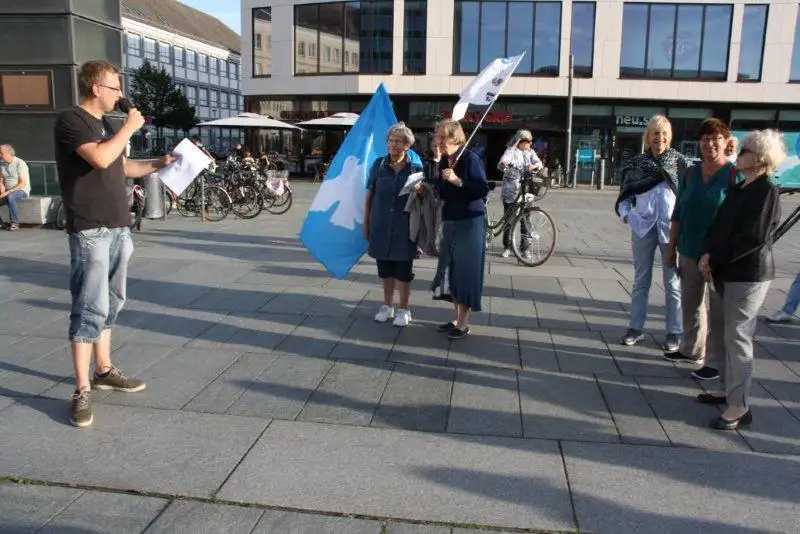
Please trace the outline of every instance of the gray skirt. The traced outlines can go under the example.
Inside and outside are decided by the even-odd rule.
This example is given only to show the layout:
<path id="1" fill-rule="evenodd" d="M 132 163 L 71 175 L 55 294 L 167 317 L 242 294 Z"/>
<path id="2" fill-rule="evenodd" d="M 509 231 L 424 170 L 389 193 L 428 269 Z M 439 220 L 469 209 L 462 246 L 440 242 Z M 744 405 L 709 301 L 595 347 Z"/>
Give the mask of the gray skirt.
<path id="1" fill-rule="evenodd" d="M 474 311 L 481 311 L 481 302 L 484 279 L 485 251 L 485 215 L 475 218 L 443 222 L 443 233 L 436 273 L 431 288 L 435 299 L 448 300 L 454 299 Z"/>

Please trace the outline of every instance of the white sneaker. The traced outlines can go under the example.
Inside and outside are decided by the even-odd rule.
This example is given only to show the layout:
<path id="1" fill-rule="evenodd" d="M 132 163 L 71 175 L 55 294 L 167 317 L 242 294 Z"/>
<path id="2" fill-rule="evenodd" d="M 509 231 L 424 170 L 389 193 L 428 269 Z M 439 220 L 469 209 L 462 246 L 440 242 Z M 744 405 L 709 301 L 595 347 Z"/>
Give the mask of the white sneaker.
<path id="1" fill-rule="evenodd" d="M 501 255 L 503 258 L 507 258 L 509 257 L 511 253 L 510 249 L 504 249 Z"/>
<path id="2" fill-rule="evenodd" d="M 392 306 L 382 305 L 380 309 L 374 318 L 376 322 L 385 322 L 395 317 L 395 310 Z"/>
<path id="3" fill-rule="evenodd" d="M 793 321 L 794 317 L 793 315 L 786 313 L 781 310 L 770 315 L 766 316 L 766 321 L 772 323 L 787 323 Z"/>
<path id="4" fill-rule="evenodd" d="M 411 321 L 411 314 L 410 310 L 406 309 L 399 309 L 393 322 L 393 326 L 398 327 L 405 327 L 409 325 Z"/>

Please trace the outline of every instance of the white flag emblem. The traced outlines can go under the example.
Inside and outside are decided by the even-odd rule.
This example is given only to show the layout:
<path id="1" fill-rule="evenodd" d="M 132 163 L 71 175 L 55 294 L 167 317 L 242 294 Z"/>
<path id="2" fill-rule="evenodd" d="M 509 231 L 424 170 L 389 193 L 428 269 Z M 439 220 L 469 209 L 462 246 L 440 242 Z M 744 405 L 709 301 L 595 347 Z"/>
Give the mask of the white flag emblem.
<path id="1" fill-rule="evenodd" d="M 460 121 L 465 115 L 469 104 L 485 106 L 491 104 L 499 95 L 507 81 L 511 76 L 524 56 L 524 51 L 521 55 L 508 58 L 498 58 L 494 60 L 476 76 L 471 83 L 460 92 L 460 98 L 453 111 L 452 118 Z"/>

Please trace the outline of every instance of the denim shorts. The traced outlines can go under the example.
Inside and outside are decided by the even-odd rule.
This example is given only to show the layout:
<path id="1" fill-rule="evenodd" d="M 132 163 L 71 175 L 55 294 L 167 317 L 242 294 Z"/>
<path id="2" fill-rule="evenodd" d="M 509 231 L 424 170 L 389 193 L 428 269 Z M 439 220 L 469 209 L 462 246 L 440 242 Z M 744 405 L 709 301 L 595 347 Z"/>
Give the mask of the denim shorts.
<path id="1" fill-rule="evenodd" d="M 113 327 L 126 299 L 126 284 L 128 263 L 134 250 L 129 227 L 111 228 L 102 227 L 69 234 L 68 238 L 71 258 L 70 290 L 72 297 L 69 332 L 69 338 L 72 342 L 85 343 L 93 343 L 99 340 L 104 330 Z"/>

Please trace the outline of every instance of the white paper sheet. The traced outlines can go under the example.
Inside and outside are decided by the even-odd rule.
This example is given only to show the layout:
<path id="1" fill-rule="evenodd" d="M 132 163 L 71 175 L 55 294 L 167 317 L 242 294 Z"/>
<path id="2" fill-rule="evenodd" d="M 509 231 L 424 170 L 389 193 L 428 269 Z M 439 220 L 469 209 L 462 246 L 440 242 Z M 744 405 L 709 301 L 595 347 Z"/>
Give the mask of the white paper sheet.
<path id="1" fill-rule="evenodd" d="M 165 185 L 177 195 L 180 195 L 192 182 L 198 175 L 212 163 L 212 160 L 188 139 L 184 138 L 173 150 L 173 153 L 178 159 L 168 166 L 158 171 L 158 175 Z"/>
<path id="2" fill-rule="evenodd" d="M 407 180 L 400 192 L 398 196 L 406 195 L 410 193 L 413 187 L 418 183 L 425 179 L 424 173 L 418 172 L 410 175 Z"/>

